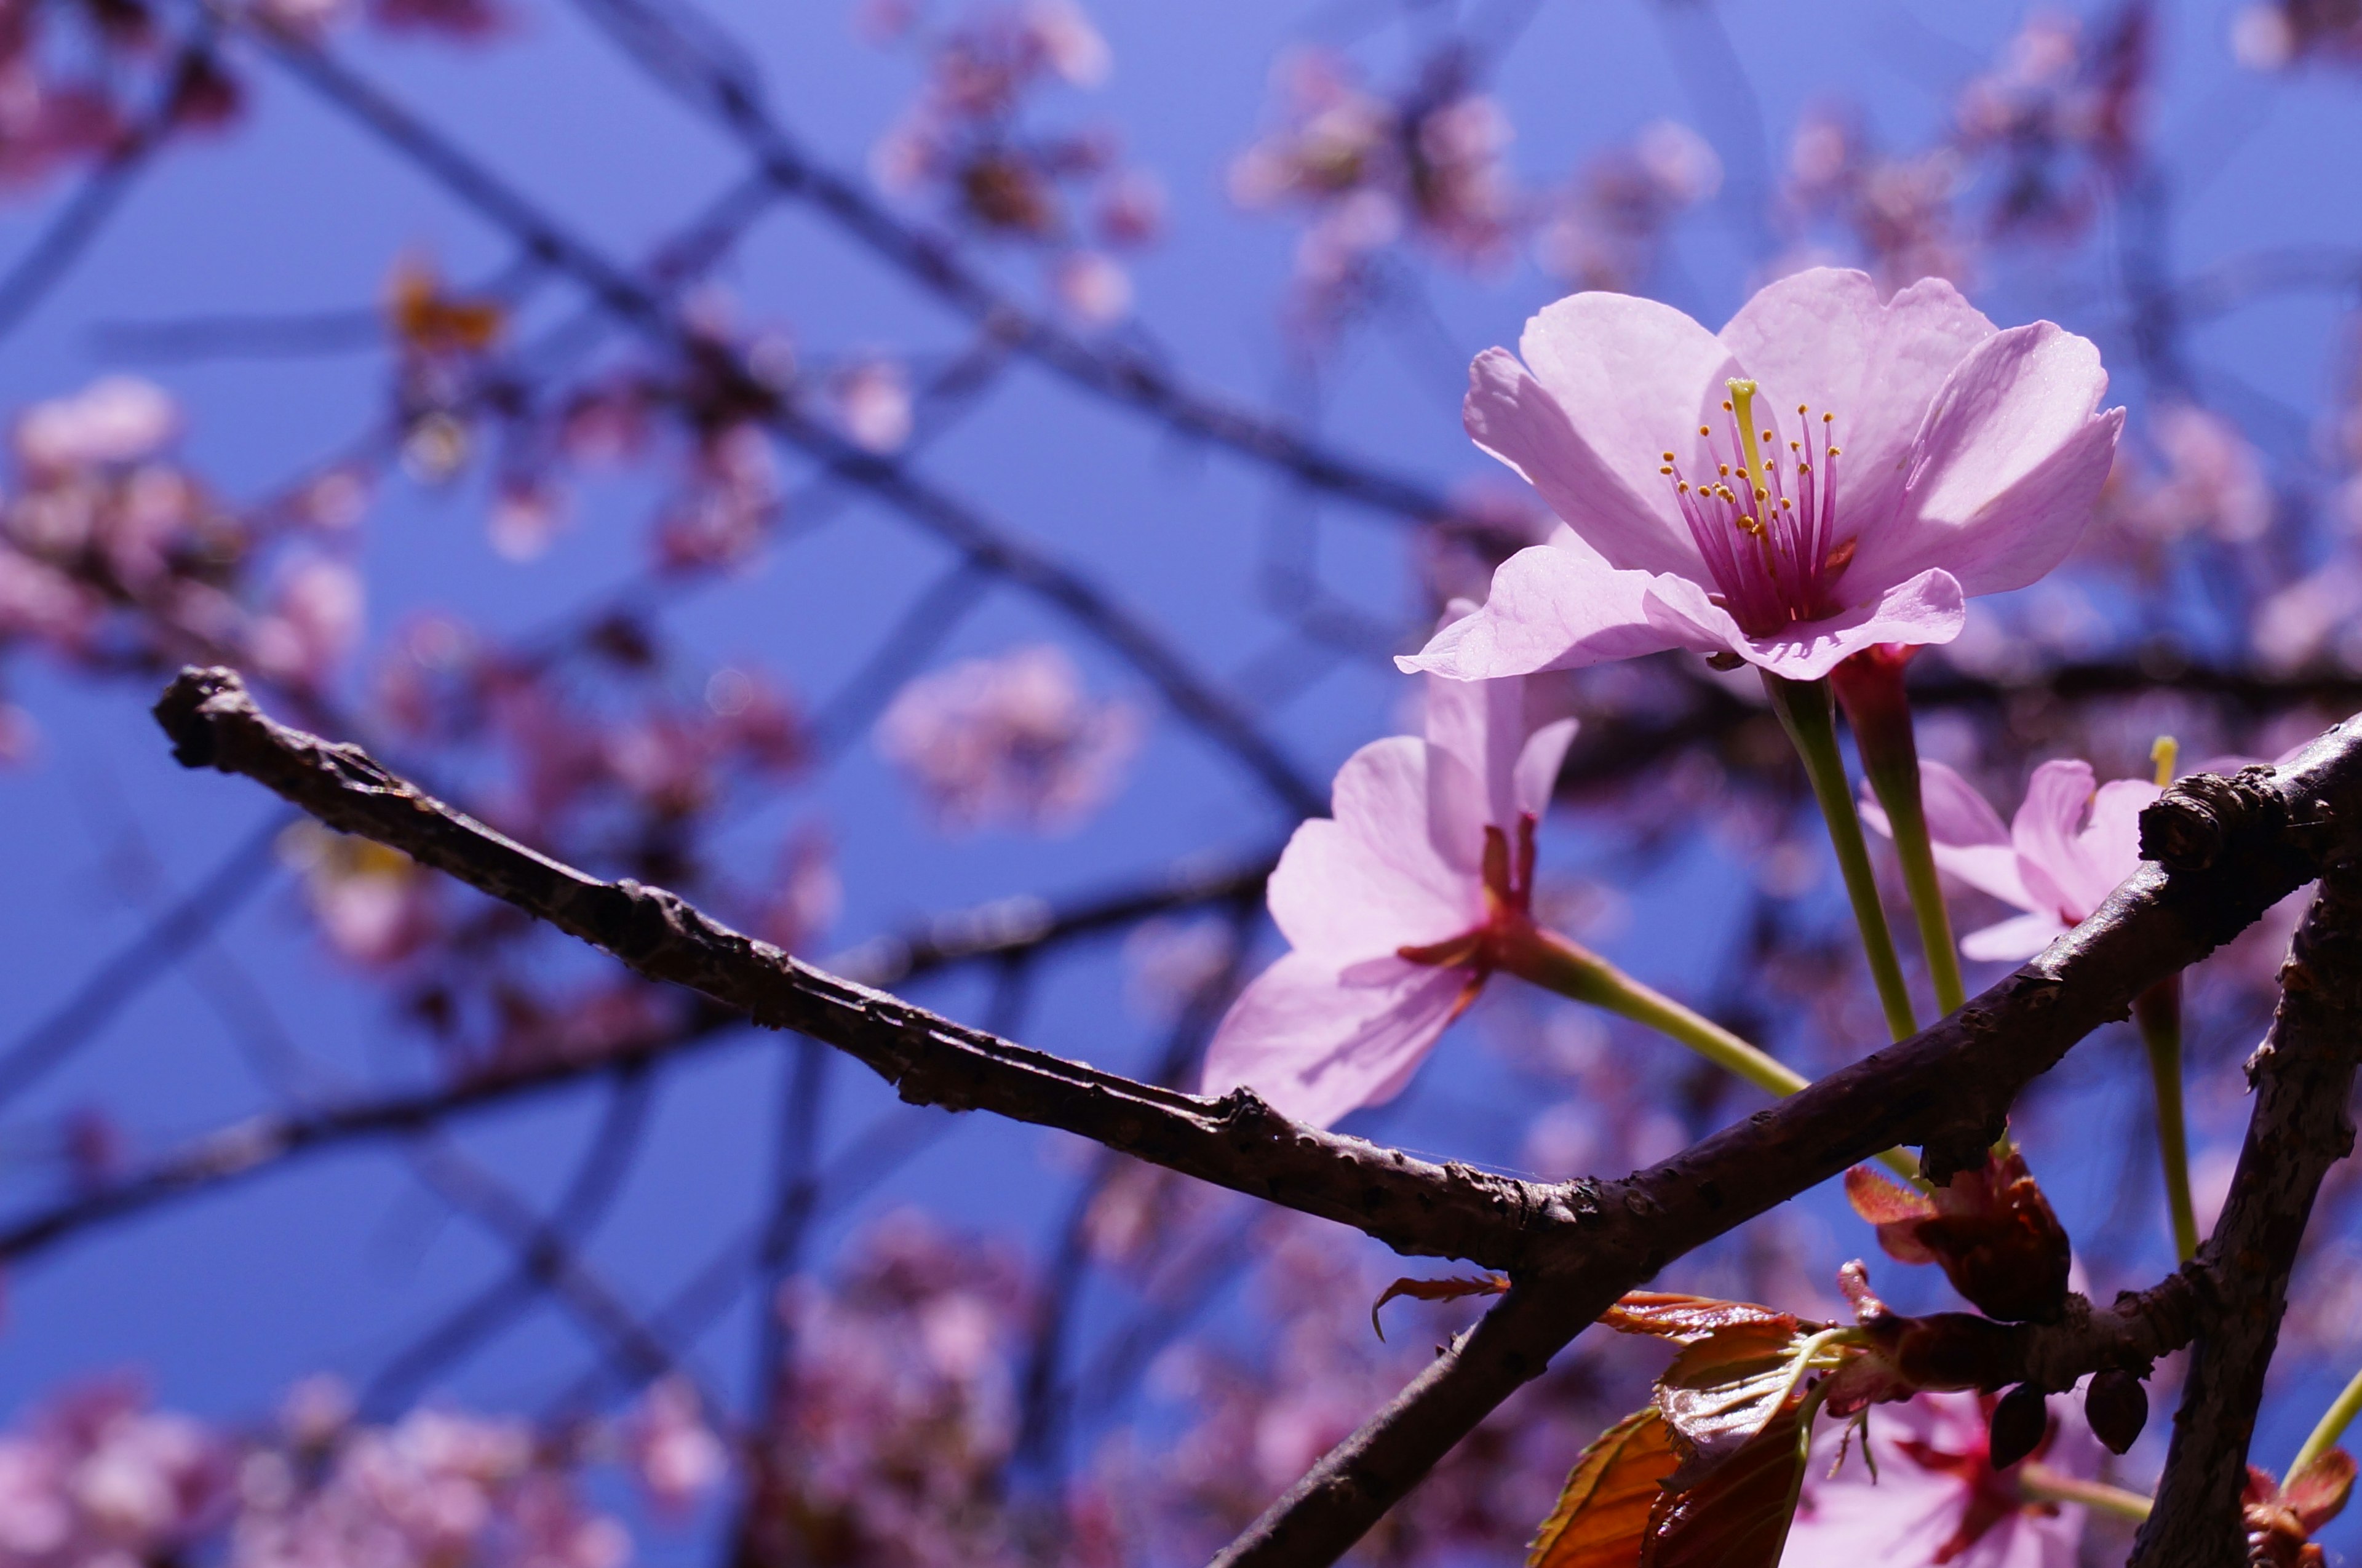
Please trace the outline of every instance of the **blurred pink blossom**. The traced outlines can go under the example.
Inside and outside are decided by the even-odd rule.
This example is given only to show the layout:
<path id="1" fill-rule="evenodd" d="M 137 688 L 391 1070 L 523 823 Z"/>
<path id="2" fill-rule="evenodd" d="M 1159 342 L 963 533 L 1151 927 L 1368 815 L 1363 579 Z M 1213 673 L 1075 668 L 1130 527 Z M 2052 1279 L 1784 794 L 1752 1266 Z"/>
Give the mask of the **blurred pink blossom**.
<path id="1" fill-rule="evenodd" d="M 1121 700 L 1092 701 L 1071 658 L 1053 645 L 1036 645 L 994 657 L 966 660 L 912 681 L 899 693 L 875 726 L 877 747 L 918 787 L 940 824 L 957 833 L 996 824 L 1050 832 L 1073 825 L 1112 793 L 1141 739 L 1142 719 L 1138 708 Z"/>
<path id="2" fill-rule="evenodd" d="M 1940 644 L 1959 635 L 1966 596 L 2024 587 L 2056 567 L 2075 542 L 2107 472 L 2124 414 L 2097 408 L 2108 381 L 2093 345 L 2047 322 L 2000 331 L 1943 281 L 1925 280 L 1884 304 L 1866 274 L 1823 269 L 1786 277 L 1759 292 L 1717 337 L 1671 307 L 1629 296 L 1585 293 L 1558 302 L 1529 321 L 1518 358 L 1496 348 L 1474 360 L 1463 415 L 1473 439 L 1529 480 L 1570 527 L 1503 564 L 1483 610 L 1443 629 L 1401 668 L 1473 679 L 1584 666 L 1676 647 L 1738 657 L 1792 679 L 1817 679 L 1850 653 L 1877 643 Z"/>
<path id="3" fill-rule="evenodd" d="M 1996 1472 L 1988 1461 L 1987 1396 L 1921 1393 L 1903 1404 L 1873 1406 L 1867 1431 L 1852 1441 L 1874 1455 L 1860 1452 L 1837 1463 L 1850 1423 L 1828 1422 L 1816 1438 L 1798 1509 L 1781 1561 L 1784 1568 L 1828 1568 L 1834 1564 L 1950 1564 L 1954 1568 L 2075 1568 L 2086 1508 L 2031 1499 L 2017 1485 L 2020 1467 Z M 2052 1400 L 2050 1430 L 2030 1461 L 2067 1477 L 2088 1481 L 2098 1474 L 2103 1452 L 2082 1419 L 2078 1399 Z"/>
<path id="4" fill-rule="evenodd" d="M 38 476 L 53 477 L 82 469 L 128 465 L 156 455 L 179 434 L 182 421 L 178 405 L 170 394 L 149 381 L 116 374 L 94 381 L 80 392 L 35 404 L 19 416 L 13 434 L 17 460 Z"/>
<path id="5" fill-rule="evenodd" d="M 684 1514 L 727 1479 L 731 1465 L 729 1451 L 706 1420 L 695 1386 L 683 1378 L 671 1375 L 651 1385 L 624 1430 L 631 1469 L 657 1510 L 674 1516 Z"/>
<path id="6" fill-rule="evenodd" d="M 227 1502 L 228 1452 L 223 1441 L 186 1416 L 151 1410 L 134 1384 L 116 1380 L 72 1390 L 53 1399 L 19 1428 L 0 1438 L 0 1559 L 14 1568 L 85 1568 L 177 1559 L 219 1518 Z"/>
<path id="7" fill-rule="evenodd" d="M 1921 761 L 1923 802 L 1937 864 L 1942 870 L 2026 913 L 1962 937 L 1960 951 L 1970 959 L 2014 961 L 2029 957 L 2085 919 L 2141 864 L 2138 813 L 2163 792 L 2152 780 L 2125 778 L 2095 788 L 2092 767 L 2081 759 L 2060 759 L 2039 765 L 2008 831 L 1977 790 L 1951 768 L 1932 759 Z M 1863 801 L 1863 818 L 1876 832 L 1892 834 L 1886 815 L 1873 801 Z"/>

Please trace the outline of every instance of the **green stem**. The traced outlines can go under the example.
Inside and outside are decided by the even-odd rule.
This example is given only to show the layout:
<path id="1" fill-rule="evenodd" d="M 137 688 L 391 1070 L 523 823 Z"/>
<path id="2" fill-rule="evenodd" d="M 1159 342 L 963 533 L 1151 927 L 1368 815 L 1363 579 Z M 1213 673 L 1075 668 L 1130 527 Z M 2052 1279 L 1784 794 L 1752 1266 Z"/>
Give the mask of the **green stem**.
<path id="1" fill-rule="evenodd" d="M 1884 914 L 1843 760 L 1837 745 L 1830 692 L 1827 680 L 1795 682 L 1766 672 L 1762 679 L 1774 711 L 1798 751 L 1828 827 L 1890 1032 L 1898 1042 L 1917 1032 L 1912 1006 Z"/>
<path id="2" fill-rule="evenodd" d="M 2362 1408 L 2362 1372 L 2357 1372 L 2325 1412 L 2299 1452 L 2288 1473 L 2291 1478 L 2331 1449 Z"/>
<path id="3" fill-rule="evenodd" d="M 2190 1184 L 2183 1098 L 2180 977 L 2178 974 L 2155 985 L 2136 998 L 2134 1010 L 2147 1051 L 2154 1087 L 2158 1143 L 2175 1244 L 2180 1261 L 2187 1263 L 2195 1256 L 2200 1242 Z"/>
<path id="4" fill-rule="evenodd" d="M 1887 816 L 1941 1015 L 1949 1015 L 1966 1001 L 1959 958 L 1924 814 L 1921 771 L 1905 680 L 1906 669 L 1916 647 L 1883 644 L 1866 648 L 1844 659 L 1831 671 L 1829 681 L 1851 729 L 1861 767 Z"/>
<path id="5" fill-rule="evenodd" d="M 1948 1015 L 1964 1005 L 1966 995 L 1954 939 L 1925 819 L 1915 764 L 1904 782 L 1882 769 L 1868 769 L 1872 787 L 1888 817 L 1897 855 L 1931 974 L 1939 1013 Z"/>
<path id="6" fill-rule="evenodd" d="M 1528 923 L 1496 941 L 1496 958 L 1504 969 L 1540 987 L 1641 1023 L 1692 1049 L 1708 1062 L 1775 1096 L 1785 1097 L 1804 1088 L 1810 1081 L 1783 1063 L 1710 1020 L 1635 979 L 1565 937 Z M 1921 1181 L 1916 1161 L 1898 1149 L 1878 1156 L 1890 1168 L 1915 1185 Z"/>
<path id="7" fill-rule="evenodd" d="M 2081 1504 L 2133 1522 L 2146 1521 L 2153 1508 L 2153 1499 L 2142 1494 L 2096 1481 L 2085 1480 L 2067 1475 L 2031 1459 L 2018 1465 L 2014 1477 L 2019 1493 L 2031 1499 Z"/>

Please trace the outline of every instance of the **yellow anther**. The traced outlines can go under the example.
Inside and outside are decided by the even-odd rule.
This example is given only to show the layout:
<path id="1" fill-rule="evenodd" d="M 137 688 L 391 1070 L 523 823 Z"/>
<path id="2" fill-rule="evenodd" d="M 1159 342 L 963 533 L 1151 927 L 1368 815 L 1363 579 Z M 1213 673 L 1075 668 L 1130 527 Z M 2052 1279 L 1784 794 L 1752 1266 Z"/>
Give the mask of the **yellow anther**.
<path id="1" fill-rule="evenodd" d="M 1788 498 L 1783 497 L 1780 503 L 1783 511 L 1794 511 L 1793 504 Z"/>
<path id="2" fill-rule="evenodd" d="M 1727 463 L 1718 465 L 1718 473 L 1722 476 L 1727 477 L 1731 473 L 1730 466 Z"/>
<path id="3" fill-rule="evenodd" d="M 1826 411 L 1822 416 L 1825 424 L 1833 423 L 1834 416 L 1833 413 Z"/>
<path id="4" fill-rule="evenodd" d="M 1675 460 L 1675 454 L 1668 449 L 1661 454 L 1661 461 L 1670 464 Z"/>
<path id="5" fill-rule="evenodd" d="M 1771 430 L 1767 429 L 1760 432 L 1760 437 L 1761 441 L 1768 445 L 1775 439 L 1775 434 Z"/>
<path id="6" fill-rule="evenodd" d="M 1733 411 L 1733 403 L 1729 400 L 1726 399 L 1721 405 L 1726 412 Z"/>
<path id="7" fill-rule="evenodd" d="M 1806 404 L 1800 403 L 1797 408 L 1800 417 L 1804 416 L 1807 414 L 1808 409 Z"/>
<path id="8" fill-rule="evenodd" d="M 1661 474 L 1668 476 L 1672 475 L 1673 471 L 1672 468 L 1669 466 L 1662 466 L 1661 469 Z"/>
<path id="9" fill-rule="evenodd" d="M 1827 448 L 1827 456 L 1832 458 L 1840 454 L 1841 448 L 1836 446 L 1832 446 Z"/>
<path id="10" fill-rule="evenodd" d="M 1756 500 L 1760 503 L 1769 499 L 1767 490 L 1760 486 L 1756 486 L 1753 491 Z"/>
<path id="11" fill-rule="evenodd" d="M 2151 752 L 2155 783 L 2161 789 L 2170 786 L 2178 761 L 2178 740 L 2170 735 L 2160 735 L 2154 742 Z"/>
<path id="12" fill-rule="evenodd" d="M 1702 425 L 1698 429 L 1698 434 L 1702 436 L 1710 436 L 1711 432 L 1708 426 Z"/>

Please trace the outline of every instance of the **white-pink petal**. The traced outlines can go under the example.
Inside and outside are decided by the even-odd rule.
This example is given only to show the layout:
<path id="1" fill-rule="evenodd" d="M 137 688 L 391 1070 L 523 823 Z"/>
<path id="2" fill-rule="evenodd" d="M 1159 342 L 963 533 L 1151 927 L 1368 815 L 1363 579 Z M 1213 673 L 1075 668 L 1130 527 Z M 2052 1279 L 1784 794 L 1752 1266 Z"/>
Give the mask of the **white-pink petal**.
<path id="1" fill-rule="evenodd" d="M 1878 644 L 1899 643 L 1915 646 L 1949 642 L 1966 622 L 1964 602 L 1959 583 L 1941 569 L 1931 569 L 1882 591 L 1876 600 L 1822 620 L 1794 624 L 1778 633 L 1752 638 L 1699 584 L 1667 576 L 1650 580 L 1645 603 L 1651 624 L 1668 640 L 1682 646 L 1727 651 L 1772 673 L 1794 680 L 1817 680 L 1849 655 Z"/>
<path id="2" fill-rule="evenodd" d="M 1871 589 L 1936 565 L 1949 569 L 1971 596 L 2023 587 L 2056 567 L 2080 537 L 2112 462 L 2122 412 L 2097 412 L 2109 381 L 2094 344 L 2046 321 L 2002 331 L 1976 346 L 1953 371 L 1926 414 L 1899 508 L 1866 529 L 1840 587 Z M 1851 470 L 1840 468 L 1840 511 L 1851 510 L 1844 487 Z"/>
<path id="3" fill-rule="evenodd" d="M 1419 653 L 1396 658 L 1397 667 L 1408 673 L 1427 672 L 1465 681 L 1529 674 L 1548 669 L 1573 668 L 1653 653 L 1683 644 L 1653 628 L 1648 615 L 1645 598 L 1653 580 L 1646 572 L 1616 569 L 1589 548 L 1545 545 L 1522 549 L 1496 569 L 1488 602 L 1478 613 L 1440 630 Z"/>
<path id="4" fill-rule="evenodd" d="M 1200 1092 L 1216 1096 L 1243 1084 L 1293 1120 L 1324 1128 L 1362 1106 L 1379 1104 L 1397 1094 L 1451 1019 L 1471 977 L 1467 970 L 1418 966 L 1394 958 L 1341 969 L 1297 951 L 1284 956 L 1249 985 L 1230 1010 L 1208 1050 Z"/>
<path id="5" fill-rule="evenodd" d="M 1995 326 L 1944 279 L 1924 279 L 1882 302 L 1875 282 L 1860 271 L 1822 268 L 1794 273 L 1767 285 L 1747 303 L 1719 334 L 1783 420 L 1801 403 L 1809 405 L 1808 426 L 1818 426 L 1822 413 L 1834 413 L 1844 516 L 1886 516 L 1900 499 L 1909 451 L 1928 407 L 1948 376 L 1976 344 L 1995 334 Z"/>
<path id="6" fill-rule="evenodd" d="M 1532 377 L 1563 413 L 1572 440 L 1551 465 L 1580 487 L 1544 498 L 1614 566 L 1648 571 L 1701 575 L 1704 566 L 1661 469 L 1663 451 L 1673 450 L 1694 469 L 1701 417 L 1727 396 L 1725 382 L 1745 373 L 1725 344 L 1674 307 L 1630 295 L 1587 292 L 1556 301 L 1529 320 L 1518 346 Z"/>
<path id="7" fill-rule="evenodd" d="M 2036 955 L 2070 928 L 2056 915 L 2046 911 L 2031 911 L 1963 935 L 1959 944 L 1962 955 L 1974 961 L 2019 963 Z"/>

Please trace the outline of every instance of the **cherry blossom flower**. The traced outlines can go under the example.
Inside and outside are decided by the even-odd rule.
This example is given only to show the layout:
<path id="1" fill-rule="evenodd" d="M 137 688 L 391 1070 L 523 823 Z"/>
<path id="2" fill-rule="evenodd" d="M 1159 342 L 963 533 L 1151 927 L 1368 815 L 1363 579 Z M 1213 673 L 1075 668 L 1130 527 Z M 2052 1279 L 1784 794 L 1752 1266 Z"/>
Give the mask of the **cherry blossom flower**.
<path id="1" fill-rule="evenodd" d="M 1792 1568 L 1824 1568 L 1834 1563 L 1943 1563 L 1954 1568 L 2073 1568 L 2086 1517 L 2084 1507 L 2028 1498 L 2019 1485 L 2022 1466 L 1996 1472 L 1988 1460 L 1987 1400 L 1970 1393 L 1921 1393 L 1904 1404 L 1874 1407 L 1867 1437 L 1854 1440 L 1875 1447 L 1876 1475 L 1859 1454 L 1829 1474 L 1848 1427 L 1833 1422 L 1821 1432 L 1782 1562 Z M 2030 1463 L 2075 1480 L 2096 1476 L 2103 1453 L 2072 1397 L 2051 1403 L 2051 1426 Z"/>
<path id="2" fill-rule="evenodd" d="M 118 375 L 103 378 L 77 393 L 35 404 L 19 418 L 13 436 L 18 460 L 36 474 L 53 476 L 84 469 L 128 465 L 155 455 L 178 434 L 182 421 L 178 406 L 168 392 L 143 379 Z"/>
<path id="3" fill-rule="evenodd" d="M 1670 306 L 1629 296 L 1584 293 L 1558 302 L 1529 323 L 1518 359 L 1496 348 L 1473 361 L 1463 417 L 1477 444 L 1526 476 L 1569 526 L 1548 545 L 1521 551 L 1496 572 L 1491 601 L 1475 615 L 1446 627 L 1403 666 L 1470 680 L 1576 667 L 1676 647 L 1738 657 L 1790 679 L 1816 679 L 1849 654 L 1876 643 L 1945 643 L 1961 629 L 1964 596 L 2023 587 L 2053 569 L 2075 542 L 2109 469 L 2123 411 L 2096 412 L 2107 381 L 2093 345 L 2047 322 L 1999 331 L 1946 282 L 1924 280 L 1883 305 L 1865 273 L 1822 269 L 1786 278 L 1761 290 L 1716 337 Z"/>
<path id="4" fill-rule="evenodd" d="M 2031 956 L 2091 914 L 2141 862 L 2138 815 L 2163 792 L 2152 780 L 2127 778 L 2095 787 L 2093 768 L 2081 759 L 2059 759 L 2038 766 L 2008 830 L 1980 793 L 1953 769 L 1932 760 L 1921 761 L 1922 795 L 1934 856 L 1939 868 L 2025 913 L 1963 936 L 1960 950 L 1970 959 L 2016 961 Z M 1880 834 L 1892 832 L 1882 810 L 1865 801 L 1863 817 Z"/>
<path id="5" fill-rule="evenodd" d="M 686 1512 L 726 1478 L 730 1469 L 729 1451 L 706 1420 L 693 1384 L 677 1375 L 653 1383 L 625 1430 L 630 1466 L 658 1512 L 677 1517 Z"/>
<path id="6" fill-rule="evenodd" d="M 966 660 L 908 684 L 878 720 L 875 734 L 881 752 L 916 783 L 941 824 L 955 832 L 999 823 L 1049 831 L 1073 824 L 1110 794 L 1141 739 L 1142 715 L 1130 702 L 1090 699 L 1070 657 L 1052 645 L 1021 647 L 999 657 Z"/>
<path id="7" fill-rule="evenodd" d="M 1292 1119 L 1324 1127 L 1359 1107 L 1381 1103 L 1398 1093 L 1448 1024 L 1470 1003 L 1492 969 L 1484 937 L 1499 917 L 1524 914 L 1531 886 L 1534 818 L 1543 808 L 1577 722 L 1562 718 L 1528 733 L 1526 683 L 1517 678 L 1476 683 L 1429 679 L 1424 737 L 1393 736 L 1362 747 L 1337 774 L 1331 815 L 1298 826 L 1269 882 L 1269 911 L 1293 950 L 1250 985 L 1226 1016 L 1207 1053 L 1203 1091 L 1213 1095 L 1244 1084 Z M 1448 623 L 1468 613 L 1462 603 L 1447 612 Z"/>
<path id="8" fill-rule="evenodd" d="M 135 1385 L 116 1380 L 72 1390 L 54 1399 L 21 1428 L 0 1438 L 0 1560 L 20 1568 L 77 1568 L 83 1564 L 162 1561 L 181 1555 L 217 1517 L 227 1498 L 227 1449 L 215 1435 L 186 1416 L 149 1409 Z"/>

